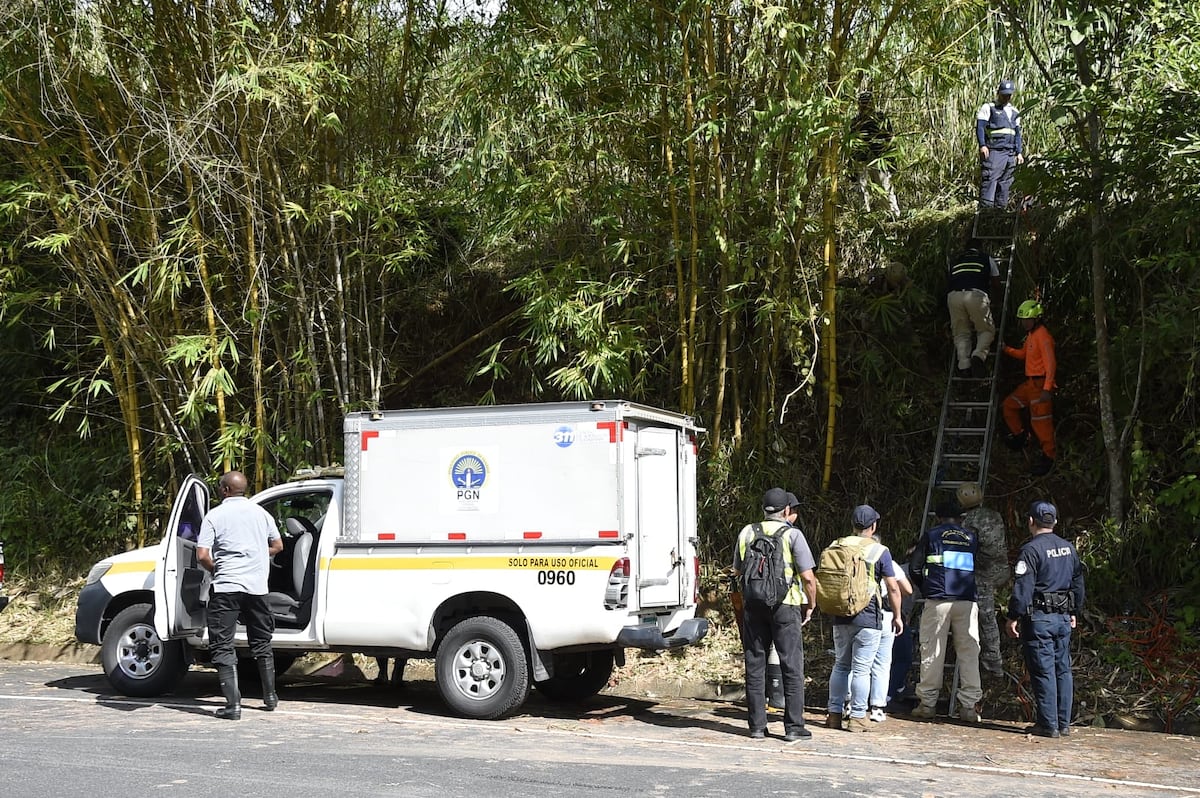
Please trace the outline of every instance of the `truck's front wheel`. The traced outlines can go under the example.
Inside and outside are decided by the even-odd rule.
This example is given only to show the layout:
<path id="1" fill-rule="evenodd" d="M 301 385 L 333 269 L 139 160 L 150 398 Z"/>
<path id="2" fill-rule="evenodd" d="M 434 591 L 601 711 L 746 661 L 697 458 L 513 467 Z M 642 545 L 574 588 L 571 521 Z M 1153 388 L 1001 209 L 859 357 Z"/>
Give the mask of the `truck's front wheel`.
<path id="1" fill-rule="evenodd" d="M 554 676 L 545 681 L 535 682 L 534 686 L 551 701 L 567 703 L 582 701 L 598 693 L 607 685 L 614 667 L 613 651 L 594 651 L 556 655 L 554 661 Z"/>
<path id="2" fill-rule="evenodd" d="M 127 696 L 144 697 L 157 696 L 169 692 L 188 669 L 182 641 L 161 640 L 154 629 L 152 605 L 143 603 L 133 605 L 121 611 L 108 626 L 103 637 L 101 655 L 104 671 L 110 683 L 117 692 Z"/>
<path id="3" fill-rule="evenodd" d="M 527 655 L 519 635 L 505 621 L 492 617 L 484 616 L 467 619 L 456 624 L 440 643 L 436 659 L 436 679 L 442 698 L 454 712 L 467 717 L 481 719 L 496 719 L 515 711 L 524 703 L 530 690 Z"/>

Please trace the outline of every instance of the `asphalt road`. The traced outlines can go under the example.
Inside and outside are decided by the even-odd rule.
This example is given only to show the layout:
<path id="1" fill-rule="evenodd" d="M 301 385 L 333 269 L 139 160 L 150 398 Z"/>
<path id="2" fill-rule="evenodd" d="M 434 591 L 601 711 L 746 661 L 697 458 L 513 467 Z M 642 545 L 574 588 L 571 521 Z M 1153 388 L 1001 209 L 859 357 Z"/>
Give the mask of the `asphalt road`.
<path id="1" fill-rule="evenodd" d="M 814 739 L 788 745 L 778 737 L 754 742 L 745 735 L 744 709 L 732 703 L 603 695 L 573 712 L 549 705 L 534 694 L 522 716 L 489 723 L 447 717 L 431 682 L 421 680 L 400 689 L 346 680 L 287 677 L 277 712 L 264 713 L 248 688 L 243 718 L 236 722 L 215 720 L 210 712 L 220 704 L 214 672 L 194 669 L 178 693 L 159 701 L 113 697 L 97 666 L 0 662 L 0 795 L 26 798 L 157 794 L 197 796 L 490 796 L 775 796 L 1021 796 L 1027 798 L 1058 796 L 1200 795 L 1200 745 L 1195 738 L 1078 728 L 1069 740 L 1033 739 L 1002 723 L 973 728 L 947 723 L 918 723 L 892 717 L 869 736 L 819 728 L 820 714 L 808 713 Z M 782 724 L 775 720 L 770 731 L 782 735 Z"/>

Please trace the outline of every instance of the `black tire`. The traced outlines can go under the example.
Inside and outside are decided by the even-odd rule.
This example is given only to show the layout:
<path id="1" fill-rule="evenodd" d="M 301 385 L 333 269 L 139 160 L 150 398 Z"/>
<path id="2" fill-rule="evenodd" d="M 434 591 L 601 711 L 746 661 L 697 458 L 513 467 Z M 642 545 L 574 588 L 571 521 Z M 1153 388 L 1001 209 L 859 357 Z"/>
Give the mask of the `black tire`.
<path id="1" fill-rule="evenodd" d="M 583 701 L 599 693 L 607 684 L 612 674 L 614 666 L 614 656 L 611 650 L 554 655 L 554 676 L 547 680 L 533 683 L 535 687 L 549 700 L 561 703 L 574 703 Z"/>
<path id="2" fill-rule="evenodd" d="M 188 668 L 182 641 L 174 640 L 163 641 L 155 632 L 152 605 L 143 603 L 133 605 L 121 611 L 107 627 L 102 642 L 101 655 L 104 671 L 112 687 L 122 695 L 137 697 L 152 697 L 162 695 L 174 689 Z"/>
<path id="3" fill-rule="evenodd" d="M 461 716 L 477 719 L 497 719 L 512 713 L 522 706 L 529 694 L 530 686 L 527 655 L 522 640 L 509 624 L 495 617 L 481 616 L 464 620 L 455 625 L 440 643 L 436 657 L 436 679 L 440 694 L 452 711 Z"/>

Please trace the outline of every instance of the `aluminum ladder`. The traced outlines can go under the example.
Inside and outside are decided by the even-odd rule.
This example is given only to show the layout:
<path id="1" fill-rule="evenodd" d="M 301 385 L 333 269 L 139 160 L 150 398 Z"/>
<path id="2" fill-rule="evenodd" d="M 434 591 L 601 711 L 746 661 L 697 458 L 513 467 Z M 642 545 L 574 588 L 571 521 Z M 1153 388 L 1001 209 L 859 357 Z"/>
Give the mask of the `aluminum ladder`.
<path id="1" fill-rule="evenodd" d="M 992 306 L 996 335 L 987 363 L 988 377 L 959 377 L 956 368 L 956 356 L 952 345 L 947 362 L 947 378 L 921 521 L 921 535 L 930 528 L 934 510 L 939 503 L 952 497 L 959 486 L 968 482 L 977 482 L 986 493 L 988 470 L 999 410 L 996 393 L 1000 359 L 1004 345 L 1003 330 L 1009 307 L 1011 280 L 1020 225 L 1020 213 L 987 209 L 975 213 L 971 237 L 979 239 L 997 261 L 1003 296 L 998 308 Z"/>

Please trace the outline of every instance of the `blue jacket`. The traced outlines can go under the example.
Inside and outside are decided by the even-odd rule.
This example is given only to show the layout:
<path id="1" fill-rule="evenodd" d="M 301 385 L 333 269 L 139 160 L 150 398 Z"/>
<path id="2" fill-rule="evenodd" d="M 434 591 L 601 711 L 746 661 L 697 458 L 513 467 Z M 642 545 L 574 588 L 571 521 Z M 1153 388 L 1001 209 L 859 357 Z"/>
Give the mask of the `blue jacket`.
<path id="1" fill-rule="evenodd" d="M 945 523 L 928 530 L 915 548 L 910 564 L 910 575 L 920 588 L 925 598 L 935 600 L 963 600 L 974 601 L 976 597 L 974 561 L 978 546 L 977 538 L 973 532 L 953 523 Z"/>
<path id="2" fill-rule="evenodd" d="M 1077 551 L 1073 545 L 1054 533 L 1048 532 L 1033 536 L 1022 547 L 1020 557 L 1015 568 L 1015 578 L 1007 615 L 1009 619 L 1016 620 L 1029 614 L 1048 595 L 1062 596 L 1067 594 L 1071 596 L 1072 615 L 1080 612 L 1085 598 L 1084 583 L 1081 563 Z"/>

